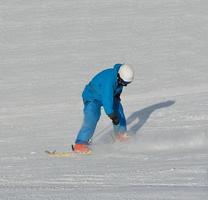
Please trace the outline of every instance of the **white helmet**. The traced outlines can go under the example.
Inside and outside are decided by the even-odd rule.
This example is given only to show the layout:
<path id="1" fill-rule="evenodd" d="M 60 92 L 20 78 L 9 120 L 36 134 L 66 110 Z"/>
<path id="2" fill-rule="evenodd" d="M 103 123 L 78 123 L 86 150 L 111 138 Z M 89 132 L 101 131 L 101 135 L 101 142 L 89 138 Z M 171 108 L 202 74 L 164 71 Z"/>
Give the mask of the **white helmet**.
<path id="1" fill-rule="evenodd" d="M 128 65 L 125 64 L 121 65 L 121 66 L 118 72 L 121 79 L 126 82 L 132 82 L 134 78 L 134 70 Z"/>

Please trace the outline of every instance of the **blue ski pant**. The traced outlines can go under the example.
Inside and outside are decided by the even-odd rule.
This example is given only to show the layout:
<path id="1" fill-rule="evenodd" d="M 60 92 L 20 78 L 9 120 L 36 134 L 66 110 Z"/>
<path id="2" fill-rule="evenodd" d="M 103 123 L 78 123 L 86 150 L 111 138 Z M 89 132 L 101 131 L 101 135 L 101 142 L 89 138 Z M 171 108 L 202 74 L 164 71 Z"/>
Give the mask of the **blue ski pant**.
<path id="1" fill-rule="evenodd" d="M 102 104 L 99 102 L 95 100 L 94 101 L 90 101 L 84 102 L 84 118 L 82 126 L 77 136 L 75 143 L 80 144 L 88 144 L 89 141 L 92 137 L 95 131 L 98 120 L 99 121 L 101 113 L 101 108 Z M 116 126 L 114 124 L 114 130 L 115 134 L 118 133 L 122 133 L 126 132 L 126 120 L 121 102 L 119 100 L 115 100 L 114 105 L 114 112 L 118 115 L 120 123 Z"/>

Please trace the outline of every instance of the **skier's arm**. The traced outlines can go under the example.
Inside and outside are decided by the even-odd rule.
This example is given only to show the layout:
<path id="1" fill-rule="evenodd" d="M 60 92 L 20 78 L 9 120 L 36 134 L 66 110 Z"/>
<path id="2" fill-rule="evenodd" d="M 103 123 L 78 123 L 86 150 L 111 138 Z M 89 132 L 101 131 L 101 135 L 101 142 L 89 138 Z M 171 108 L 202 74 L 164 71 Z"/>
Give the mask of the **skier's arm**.
<path id="1" fill-rule="evenodd" d="M 104 87 L 103 88 L 102 94 L 103 106 L 105 111 L 108 116 L 112 119 L 110 116 L 114 116 L 114 107 L 113 109 L 114 101 L 114 91 L 113 86 L 114 88 L 113 81 L 109 78 L 108 78 L 105 83 Z"/>
<path id="2" fill-rule="evenodd" d="M 126 118 L 124 112 L 123 107 L 121 103 L 122 102 L 118 102 L 118 103 L 115 107 L 115 112 L 118 113 L 119 119 L 119 132 L 123 132 L 122 133 L 126 132 L 127 128 L 126 125 L 127 127 L 126 122 Z"/>

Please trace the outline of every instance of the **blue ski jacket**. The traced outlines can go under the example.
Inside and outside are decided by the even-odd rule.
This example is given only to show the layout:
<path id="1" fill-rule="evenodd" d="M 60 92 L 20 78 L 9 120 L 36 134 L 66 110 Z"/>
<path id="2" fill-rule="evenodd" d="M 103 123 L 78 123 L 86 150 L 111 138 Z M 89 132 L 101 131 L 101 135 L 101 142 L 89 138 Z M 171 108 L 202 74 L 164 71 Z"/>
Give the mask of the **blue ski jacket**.
<path id="1" fill-rule="evenodd" d="M 117 77 L 119 69 L 121 66 L 121 64 L 115 64 L 113 68 L 107 69 L 99 73 L 86 85 L 84 90 L 82 94 L 83 101 L 85 102 L 89 101 L 93 101 L 95 100 L 99 102 L 102 107 L 103 105 L 106 114 L 109 115 L 113 113 L 114 111 L 113 109 L 114 105 L 115 97 L 119 97 L 122 91 L 123 87 L 123 86 L 118 85 L 117 81 Z"/>

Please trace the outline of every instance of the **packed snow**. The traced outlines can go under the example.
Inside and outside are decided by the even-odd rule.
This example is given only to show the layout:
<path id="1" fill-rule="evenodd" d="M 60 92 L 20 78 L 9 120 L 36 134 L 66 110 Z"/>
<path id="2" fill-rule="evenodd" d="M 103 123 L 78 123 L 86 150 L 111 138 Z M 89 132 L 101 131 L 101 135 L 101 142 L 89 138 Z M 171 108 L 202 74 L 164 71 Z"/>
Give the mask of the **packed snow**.
<path id="1" fill-rule="evenodd" d="M 119 199 L 160 200 L 203 200 L 208 199 L 208 39 L 208 14 L 207 10 L 208 2 L 204 0 L 107 0 L 103 1 L 91 0 L 58 0 L 35 0 L 31 1 L 23 0 L 0 0 L 0 200 L 7 200 L 50 200 L 73 200 L 84 199 L 115 200 Z M 86 83 L 97 73 L 106 68 L 111 67 L 116 63 L 126 63 L 134 67 L 136 74 L 134 82 L 125 88 L 122 96 L 122 100 L 128 123 L 128 133 L 132 136 L 130 141 L 126 143 L 119 143 L 112 140 L 112 127 L 111 122 L 102 109 L 102 116 L 97 127 L 92 143 L 93 154 L 87 156 L 79 155 L 68 158 L 52 158 L 45 154 L 44 150 L 53 150 L 64 151 L 68 150 L 75 139 L 83 119 L 81 94 Z"/>

